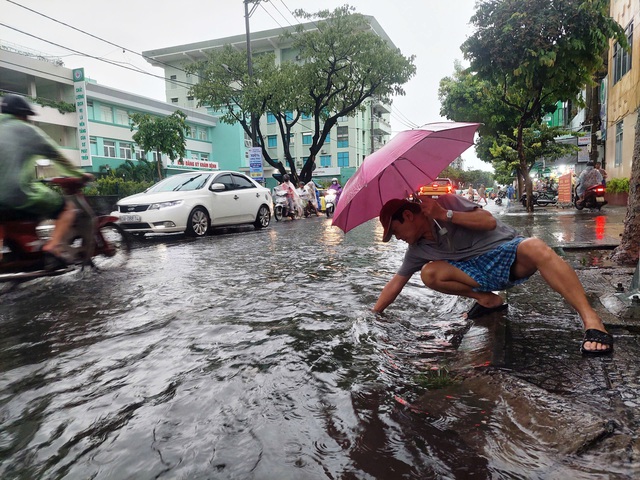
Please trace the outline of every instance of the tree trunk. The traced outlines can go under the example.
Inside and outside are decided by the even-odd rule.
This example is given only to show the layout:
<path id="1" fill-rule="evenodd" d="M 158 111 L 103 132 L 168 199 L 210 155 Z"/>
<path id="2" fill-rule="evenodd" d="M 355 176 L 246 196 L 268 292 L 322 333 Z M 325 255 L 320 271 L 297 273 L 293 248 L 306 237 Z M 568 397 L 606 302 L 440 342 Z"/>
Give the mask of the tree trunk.
<path id="1" fill-rule="evenodd" d="M 529 174 L 529 170 L 524 152 L 523 133 L 524 126 L 522 120 L 518 126 L 517 137 L 517 151 L 520 164 L 520 170 L 523 177 L 526 194 L 526 206 L 527 212 L 532 213 L 533 211 L 533 204 L 532 183 Z"/>
<path id="2" fill-rule="evenodd" d="M 634 145 L 632 160 L 632 167 L 627 208 L 627 213 L 625 219 L 623 232 L 620 245 L 614 251 L 612 255 L 612 260 L 621 265 L 635 266 L 638 262 L 640 245 L 640 108 L 636 112 L 639 118 L 636 121 Z"/>
<path id="3" fill-rule="evenodd" d="M 156 152 L 157 156 L 157 167 L 158 179 L 161 180 L 163 179 L 162 168 L 162 164 L 161 153 L 157 148 Z"/>

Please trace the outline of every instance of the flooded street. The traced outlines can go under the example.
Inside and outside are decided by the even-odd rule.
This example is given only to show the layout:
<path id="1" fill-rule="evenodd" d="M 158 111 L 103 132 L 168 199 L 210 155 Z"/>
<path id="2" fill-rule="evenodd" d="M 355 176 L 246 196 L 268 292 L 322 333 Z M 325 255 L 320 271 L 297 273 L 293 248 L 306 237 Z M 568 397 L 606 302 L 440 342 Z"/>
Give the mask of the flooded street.
<path id="1" fill-rule="evenodd" d="M 416 276 L 383 316 L 370 312 L 378 294 L 400 264 L 406 245 L 399 242 L 382 243 L 380 223 L 373 220 L 344 236 L 326 217 L 275 223 L 265 230 L 241 229 L 219 230 L 203 239 L 191 240 L 180 235 L 136 239 L 130 263 L 120 271 L 78 273 L 27 283 L 0 297 L 0 478 L 189 479 L 276 479 L 577 478 L 605 478 L 611 467 L 563 455 L 530 430 L 526 433 L 513 412 L 506 412 L 481 385 L 459 384 L 455 375 L 486 366 L 492 359 L 493 338 L 500 335 L 500 322 L 469 322 L 462 316 L 472 302 L 426 290 Z M 492 211 L 527 235 L 538 235 L 564 251 L 580 243 L 580 228 L 587 229 L 607 249 L 622 227 L 603 215 L 553 209 L 538 215 L 512 214 L 492 206 Z M 569 335 L 581 337 L 577 316 L 545 286 L 539 276 L 510 292 L 510 322 L 556 322 Z M 526 359 L 543 357 L 540 352 L 507 352 L 505 366 L 515 368 Z M 566 257 L 575 266 L 602 263 L 602 258 L 584 255 Z M 631 478 L 633 471 L 619 467 L 617 478 Z"/>

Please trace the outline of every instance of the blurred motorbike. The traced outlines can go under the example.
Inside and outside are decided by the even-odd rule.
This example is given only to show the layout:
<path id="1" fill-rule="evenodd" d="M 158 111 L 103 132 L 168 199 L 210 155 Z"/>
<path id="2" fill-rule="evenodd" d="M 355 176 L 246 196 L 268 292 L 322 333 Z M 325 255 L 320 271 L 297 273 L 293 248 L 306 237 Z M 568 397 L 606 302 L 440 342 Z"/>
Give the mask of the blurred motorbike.
<path id="1" fill-rule="evenodd" d="M 494 203 L 497 205 L 502 205 L 503 199 L 506 198 L 506 191 L 501 190 L 497 195 L 494 200 Z"/>
<path id="2" fill-rule="evenodd" d="M 297 209 L 291 210 L 288 203 L 287 195 L 285 190 L 275 190 L 274 218 L 278 221 L 282 220 L 282 218 L 290 217 L 291 219 L 300 218 L 300 213 Z"/>
<path id="3" fill-rule="evenodd" d="M 325 204 L 325 212 L 328 217 L 332 217 L 334 212 L 337 201 L 337 195 L 336 190 L 332 189 L 328 189 L 324 194 Z"/>
<path id="4" fill-rule="evenodd" d="M 0 212 L 0 282 L 13 282 L 18 283 L 41 277 L 60 275 L 79 267 L 91 267 L 97 270 L 120 267 L 127 262 L 131 248 L 129 236 L 115 223 L 118 219 L 114 216 L 97 216 L 86 200 L 82 191 L 87 178 L 61 177 L 43 181 L 60 188 L 66 196 L 75 204 L 77 211 L 74 223 L 62 247 L 61 256 L 65 262 L 53 258 L 41 249 L 50 240 L 54 227 L 53 221 L 48 219 L 26 219 L 16 216 L 14 212 Z"/>
<path id="5" fill-rule="evenodd" d="M 576 193 L 574 196 L 574 206 L 579 210 L 586 208 L 599 210 L 608 203 L 604 197 L 606 189 L 603 185 L 598 184 L 587 188 L 581 201 Z"/>

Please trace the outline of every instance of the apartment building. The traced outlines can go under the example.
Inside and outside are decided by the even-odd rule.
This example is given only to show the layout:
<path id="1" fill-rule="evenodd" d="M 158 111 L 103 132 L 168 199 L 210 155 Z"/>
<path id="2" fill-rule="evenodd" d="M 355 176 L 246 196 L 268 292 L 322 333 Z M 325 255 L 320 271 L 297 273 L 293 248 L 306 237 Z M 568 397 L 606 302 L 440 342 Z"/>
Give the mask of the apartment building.
<path id="1" fill-rule="evenodd" d="M 85 78 L 83 68 L 73 69 L 65 68 L 62 61 L 22 47 L 0 43 L 0 93 L 14 93 L 26 96 L 33 104 L 37 115 L 31 119 L 56 142 L 72 162 L 89 172 L 97 173 L 116 168 L 128 160 L 134 161 L 144 159 L 151 161 L 156 159 L 156 152 L 143 152 L 133 140 L 129 117 L 131 113 L 143 113 L 160 116 L 167 116 L 179 109 L 186 113 L 188 127 L 185 158 L 172 161 L 163 155 L 162 161 L 169 175 L 186 170 L 239 169 L 246 164 L 244 136 L 241 127 L 220 124 L 216 117 L 202 111 L 129 93 L 102 85 Z"/>
<path id="2" fill-rule="evenodd" d="M 361 165 L 365 157 L 388 142 L 391 136 L 390 117 L 390 106 L 372 98 L 363 111 L 358 111 L 354 117 L 343 117 L 331 131 L 327 140 L 318 155 L 317 168 L 314 172 L 314 177 L 340 177 L 343 183 L 354 174 L 356 169 Z M 151 64 L 164 69 L 166 81 L 166 100 L 173 105 L 196 108 L 196 100 L 188 94 L 187 90 L 178 86 L 182 84 L 193 84 L 196 80 L 184 71 L 185 64 L 206 59 L 209 51 L 229 45 L 241 51 L 246 51 L 246 35 L 238 35 L 228 37 L 146 51 L 142 53 Z M 286 28 L 279 28 L 251 33 L 251 50 L 254 55 L 269 52 L 274 53 L 277 63 L 299 60 L 290 38 L 283 38 Z M 309 154 L 308 147 L 311 143 L 312 127 L 313 119 L 307 117 L 298 122 L 293 128 L 291 141 L 292 155 L 296 161 L 299 170 Z M 281 161 L 285 159 L 274 115 L 267 114 L 260 119 L 260 125 L 271 157 Z M 367 17 L 373 31 L 393 46 L 392 42 L 374 17 Z M 276 171 L 265 162 L 263 166 L 265 177 L 269 177 Z M 303 23 L 304 30 L 316 29 L 315 22 Z M 247 146 L 251 145 L 250 137 L 246 136 Z"/>
<path id="3" fill-rule="evenodd" d="M 607 80 L 608 85 L 605 110 L 606 115 L 603 119 L 603 139 L 606 143 L 605 164 L 609 179 L 614 178 L 627 178 L 631 176 L 632 159 L 636 124 L 638 120 L 638 110 L 640 106 L 640 35 L 634 35 L 634 24 L 640 23 L 640 3 L 636 0 L 611 0 L 611 15 L 625 30 L 632 51 L 624 51 L 617 42 L 612 42 L 609 53 L 608 73 Z"/>

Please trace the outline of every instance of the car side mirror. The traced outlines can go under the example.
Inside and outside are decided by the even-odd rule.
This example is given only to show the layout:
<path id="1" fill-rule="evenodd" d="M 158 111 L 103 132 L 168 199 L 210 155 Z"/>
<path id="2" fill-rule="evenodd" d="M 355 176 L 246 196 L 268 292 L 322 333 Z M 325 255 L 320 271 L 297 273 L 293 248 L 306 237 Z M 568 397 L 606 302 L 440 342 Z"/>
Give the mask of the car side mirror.
<path id="1" fill-rule="evenodd" d="M 214 183 L 208 188 L 212 191 L 225 191 L 226 189 L 225 185 L 222 183 Z"/>

